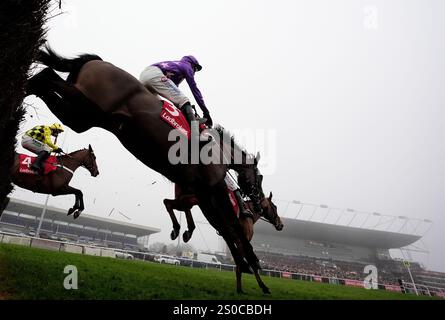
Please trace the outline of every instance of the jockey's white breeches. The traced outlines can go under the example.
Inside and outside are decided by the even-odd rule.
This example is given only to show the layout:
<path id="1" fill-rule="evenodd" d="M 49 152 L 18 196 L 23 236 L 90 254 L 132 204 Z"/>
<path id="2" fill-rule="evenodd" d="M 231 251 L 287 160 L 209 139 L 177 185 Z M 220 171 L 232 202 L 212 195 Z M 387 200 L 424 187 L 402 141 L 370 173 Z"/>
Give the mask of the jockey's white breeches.
<path id="1" fill-rule="evenodd" d="M 42 151 L 51 152 L 52 148 L 45 144 L 27 135 L 23 135 L 22 137 L 21 144 L 24 148 L 36 154 L 38 154 Z"/>
<path id="2" fill-rule="evenodd" d="M 151 88 L 158 94 L 173 103 L 178 108 L 182 107 L 186 103 L 190 101 L 179 89 L 172 80 L 166 77 L 158 67 L 154 66 L 149 66 L 141 73 L 140 78 L 141 83 L 146 87 Z"/>
<path id="3" fill-rule="evenodd" d="M 238 188 L 238 187 L 236 183 L 232 177 L 227 173 L 225 177 L 225 181 L 228 188 L 232 191 L 236 191 Z"/>

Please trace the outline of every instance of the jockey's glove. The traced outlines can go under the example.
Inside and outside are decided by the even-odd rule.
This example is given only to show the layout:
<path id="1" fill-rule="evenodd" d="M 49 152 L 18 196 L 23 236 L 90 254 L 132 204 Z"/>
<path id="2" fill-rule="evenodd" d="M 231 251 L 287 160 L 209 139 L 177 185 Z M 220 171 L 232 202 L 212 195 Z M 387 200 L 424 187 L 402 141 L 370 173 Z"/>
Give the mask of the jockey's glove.
<path id="1" fill-rule="evenodd" d="M 62 149 L 60 148 L 56 148 L 58 149 L 53 150 L 53 152 L 58 153 L 64 153 Z"/>
<path id="2" fill-rule="evenodd" d="M 206 125 L 210 127 L 214 126 L 213 125 L 213 123 L 212 118 L 211 118 L 209 113 L 205 113 L 203 114 L 204 118 L 208 119 L 207 120 Z"/>

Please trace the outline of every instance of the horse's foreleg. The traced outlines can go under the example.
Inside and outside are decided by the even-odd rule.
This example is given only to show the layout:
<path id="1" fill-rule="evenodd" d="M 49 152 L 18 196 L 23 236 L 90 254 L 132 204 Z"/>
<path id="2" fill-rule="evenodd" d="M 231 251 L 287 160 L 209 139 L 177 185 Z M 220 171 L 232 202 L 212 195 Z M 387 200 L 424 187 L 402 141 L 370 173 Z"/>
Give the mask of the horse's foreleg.
<path id="1" fill-rule="evenodd" d="M 78 204 L 77 202 L 78 208 L 78 209 L 74 214 L 74 219 L 77 219 L 82 212 L 84 211 L 85 207 L 84 208 L 83 192 L 80 190 L 75 189 L 78 191 L 77 196 Z"/>
<path id="2" fill-rule="evenodd" d="M 164 199 L 163 202 L 167 211 L 169 214 L 173 224 L 173 229 L 170 236 L 172 240 L 174 240 L 178 237 L 180 228 L 180 226 L 174 213 L 173 209 L 175 208 L 176 200 Z"/>
<path id="3" fill-rule="evenodd" d="M 90 129 L 93 125 L 92 121 L 97 119 L 97 116 L 100 112 L 96 106 L 87 98 L 73 85 L 65 81 L 50 68 L 47 68 L 42 71 L 28 80 L 27 94 L 35 94 L 42 99 L 51 111 L 64 123 L 68 125 L 75 131 L 80 133 Z M 84 116 L 88 113 L 88 117 Z"/>
<path id="4" fill-rule="evenodd" d="M 51 195 L 56 196 L 61 195 L 74 194 L 75 196 L 75 202 L 73 207 L 68 210 L 68 214 L 66 215 L 70 215 L 74 213 L 74 218 L 77 219 L 84 209 L 83 194 L 81 190 L 74 188 L 70 186 L 65 186 L 65 187 L 58 190 L 54 193 Z"/>
<path id="5" fill-rule="evenodd" d="M 186 217 L 187 221 L 188 230 L 185 231 L 183 235 L 183 240 L 184 242 L 188 242 L 191 239 L 195 226 L 191 211 L 190 209 L 186 209 L 185 212 Z"/>

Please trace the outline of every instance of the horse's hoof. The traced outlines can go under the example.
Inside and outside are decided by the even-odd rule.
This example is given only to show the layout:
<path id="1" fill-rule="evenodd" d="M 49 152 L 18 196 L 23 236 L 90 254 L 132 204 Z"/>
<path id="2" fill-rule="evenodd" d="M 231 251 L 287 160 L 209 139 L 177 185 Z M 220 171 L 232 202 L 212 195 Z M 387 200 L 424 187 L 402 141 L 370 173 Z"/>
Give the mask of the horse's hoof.
<path id="1" fill-rule="evenodd" d="M 174 240 L 178 237 L 179 233 L 179 229 L 178 231 L 174 229 L 173 229 L 170 235 L 171 239 L 172 240 Z"/>
<path id="2" fill-rule="evenodd" d="M 266 287 L 264 288 L 263 289 L 263 293 L 266 294 L 271 294 L 270 290 Z"/>
<path id="3" fill-rule="evenodd" d="M 77 219 L 79 217 L 82 212 L 83 211 L 77 210 L 74 214 L 74 219 Z"/>
<path id="4" fill-rule="evenodd" d="M 192 233 L 188 231 L 185 231 L 183 234 L 183 241 L 186 243 L 191 239 Z"/>
<path id="5" fill-rule="evenodd" d="M 74 208 L 70 208 L 67 214 L 67 216 L 69 216 L 74 212 L 77 210 L 73 207 Z"/>

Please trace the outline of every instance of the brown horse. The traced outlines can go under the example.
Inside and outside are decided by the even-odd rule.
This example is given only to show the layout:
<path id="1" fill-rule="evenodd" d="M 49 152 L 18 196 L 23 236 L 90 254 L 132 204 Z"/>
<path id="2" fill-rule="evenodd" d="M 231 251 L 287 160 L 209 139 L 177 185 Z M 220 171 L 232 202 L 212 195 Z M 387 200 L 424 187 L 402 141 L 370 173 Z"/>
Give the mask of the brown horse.
<path id="1" fill-rule="evenodd" d="M 76 170 L 81 166 L 86 168 L 94 178 L 99 174 L 94 152 L 90 145 L 88 149 L 83 149 L 64 155 L 56 157 L 57 161 L 57 169 L 45 175 L 41 176 L 36 174 L 20 173 L 20 162 L 18 154 L 16 154 L 14 165 L 11 173 L 13 183 L 20 187 L 37 193 L 50 194 L 54 196 L 73 194 L 75 195 L 75 202 L 73 207 L 68 210 L 68 215 L 74 214 L 74 219 L 77 219 L 84 209 L 83 194 L 81 190 L 68 186 Z"/>
<path id="2" fill-rule="evenodd" d="M 247 153 L 223 127 L 217 126 L 215 129 L 219 137 L 220 147 L 226 159 L 230 158 L 228 169 L 232 169 L 238 173 L 238 180 L 243 189 L 244 193 L 252 199 L 252 204 L 257 212 L 261 212 L 260 200 L 260 193 L 262 192 L 260 180 L 262 178 L 258 174 L 258 162 L 260 158 L 259 152 L 256 157 Z M 185 211 L 188 224 L 188 229 L 183 234 L 183 238 L 184 242 L 189 242 L 195 227 L 190 210 L 194 206 L 199 204 L 196 195 L 186 191 L 179 185 L 175 183 L 175 199 L 163 199 L 164 204 L 173 224 L 173 229 L 171 233 L 171 239 L 175 240 L 179 234 L 180 226 L 174 213 L 173 210 Z M 234 161 L 233 157 L 238 152 L 242 161 Z M 248 164 L 247 158 L 253 159 Z"/>
<path id="3" fill-rule="evenodd" d="M 257 166 L 259 158 L 259 153 L 252 167 L 257 177 L 257 184 L 256 188 L 259 192 L 260 202 L 260 210 L 258 210 L 253 201 L 247 201 L 245 202 L 249 209 L 253 214 L 253 218 L 243 216 L 242 214 L 239 214 L 239 221 L 242 227 L 244 234 L 250 242 L 253 235 L 253 226 L 260 218 L 270 223 L 280 232 L 283 228 L 283 224 L 281 219 L 278 215 L 276 206 L 272 201 L 272 191 L 267 199 L 265 196 L 262 187 L 263 177 L 259 172 Z M 174 228 L 171 234 L 172 241 L 177 238 L 180 226 L 177 220 L 173 210 L 177 210 L 185 212 L 188 230 L 184 232 L 183 237 L 184 243 L 189 241 L 195 228 L 194 221 L 191 212 L 192 206 L 199 205 L 199 201 L 196 195 L 184 193 L 178 185 L 175 185 L 175 199 L 164 199 L 164 204 L 168 212 L 173 223 Z M 254 274 L 258 284 L 265 294 L 271 293 L 260 277 L 258 270 L 254 270 Z M 236 270 L 237 293 L 242 293 L 241 282 L 242 269 L 237 264 Z M 239 174 L 238 179 L 239 184 L 244 186 L 248 185 L 244 180 L 245 174 Z M 242 172 L 246 169 L 236 168 Z"/>
<path id="4" fill-rule="evenodd" d="M 198 197 L 201 210 L 211 224 L 225 240 L 237 264 L 241 266 L 243 272 L 251 272 L 261 267 L 250 243 L 246 238 L 233 211 L 224 180 L 229 165 L 222 163 L 197 164 L 187 163 L 173 164 L 169 158 L 169 152 L 176 142 L 168 139 L 172 129 L 168 124 L 160 120 L 162 101 L 151 93 L 132 75 L 95 55 L 83 55 L 74 59 L 65 59 L 47 48 L 40 51 L 38 61 L 49 66 L 28 81 L 27 94 L 34 94 L 42 99 L 53 113 L 65 124 L 77 132 L 83 132 L 93 127 L 100 127 L 113 133 L 127 150 L 143 163 L 185 189 L 189 190 Z M 68 80 L 64 80 L 53 71 L 69 72 Z"/>
<path id="5" fill-rule="evenodd" d="M 261 211 L 255 210 L 255 207 L 252 201 L 245 201 L 246 204 L 253 214 L 253 219 L 239 214 L 239 220 L 245 236 L 247 237 L 248 241 L 251 241 L 253 234 L 253 226 L 260 218 L 270 223 L 280 232 L 283 228 L 283 224 L 281 219 L 278 215 L 276 206 L 272 201 L 272 191 L 267 199 L 262 192 L 262 198 L 260 202 L 261 207 Z M 192 207 L 199 204 L 198 198 L 192 194 L 182 194 L 180 189 L 176 184 L 175 189 L 175 200 L 164 199 L 164 204 L 170 215 L 171 219 L 175 221 L 178 227 L 178 231 L 180 226 L 175 217 L 173 210 L 177 210 L 185 212 L 188 230 L 184 231 L 183 238 L 184 242 L 188 242 L 190 239 L 195 228 L 194 221 L 191 212 Z M 254 269 L 254 274 L 258 284 L 263 291 L 263 293 L 269 294 L 271 292 L 261 279 L 258 271 Z M 236 273 L 237 293 L 243 293 L 241 287 L 241 269 L 237 264 L 236 269 Z M 175 231 L 175 229 L 173 229 L 172 236 Z"/>
<path id="6" fill-rule="evenodd" d="M 244 233 L 250 242 L 253 237 L 254 232 L 253 225 L 260 219 L 265 220 L 274 226 L 277 231 L 281 231 L 283 228 L 283 224 L 281 219 L 278 215 L 276 205 L 272 201 L 272 192 L 270 192 L 269 198 L 263 197 L 261 201 L 262 214 L 258 213 L 254 208 L 252 201 L 247 201 L 246 204 L 253 213 L 253 219 L 242 215 L 239 217 L 241 225 L 243 229 Z M 237 293 L 243 293 L 241 283 L 242 270 L 236 265 L 236 271 Z M 254 274 L 258 284 L 262 289 L 264 293 L 270 293 L 269 289 L 266 286 L 263 282 L 258 272 L 256 270 Z"/>

